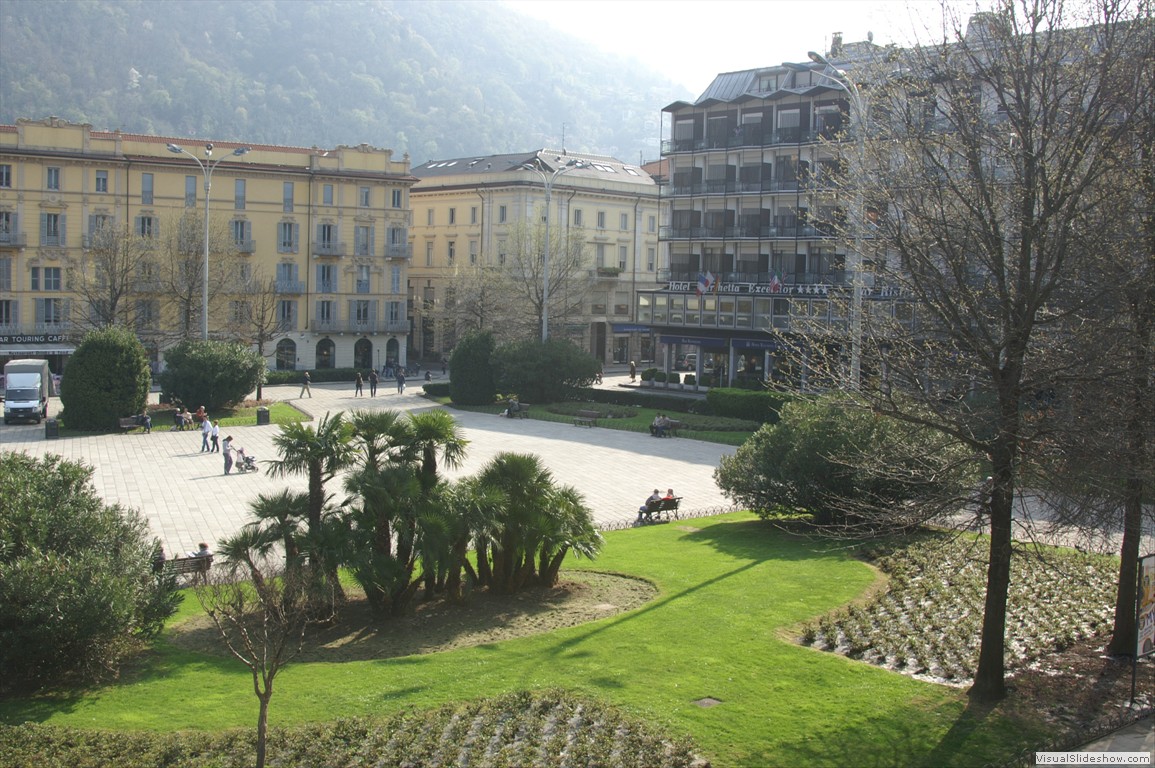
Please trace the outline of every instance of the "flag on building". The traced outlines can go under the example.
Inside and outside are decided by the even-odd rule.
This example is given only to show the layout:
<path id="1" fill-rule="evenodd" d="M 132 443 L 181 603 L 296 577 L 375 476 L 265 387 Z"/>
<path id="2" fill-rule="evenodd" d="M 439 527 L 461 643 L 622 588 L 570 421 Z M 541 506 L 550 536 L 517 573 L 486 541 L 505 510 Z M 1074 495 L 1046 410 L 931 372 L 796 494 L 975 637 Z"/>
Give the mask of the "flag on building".
<path id="1" fill-rule="evenodd" d="M 782 285 L 777 273 L 773 273 L 771 277 L 769 285 L 771 293 L 777 293 L 781 291 Z"/>
<path id="2" fill-rule="evenodd" d="M 715 282 L 715 279 L 711 272 L 707 271 L 705 274 L 699 273 L 698 277 L 697 294 L 700 296 L 710 291 Z"/>

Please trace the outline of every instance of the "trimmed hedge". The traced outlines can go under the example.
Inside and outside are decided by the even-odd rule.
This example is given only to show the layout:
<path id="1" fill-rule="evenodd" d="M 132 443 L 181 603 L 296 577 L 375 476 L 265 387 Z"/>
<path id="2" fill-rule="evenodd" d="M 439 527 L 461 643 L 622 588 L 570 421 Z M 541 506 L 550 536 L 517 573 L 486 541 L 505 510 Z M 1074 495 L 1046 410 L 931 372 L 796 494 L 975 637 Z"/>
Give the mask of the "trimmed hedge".
<path id="1" fill-rule="evenodd" d="M 683 413 L 694 413 L 710 415 L 712 412 L 707 402 L 700 399 L 653 393 L 649 390 L 587 388 L 579 391 L 575 398 L 580 401 L 658 409 L 663 411 Z"/>
<path id="2" fill-rule="evenodd" d="M 450 393 L 450 386 L 449 382 L 439 382 L 435 383 L 424 383 L 423 390 L 425 394 L 431 397 L 448 397 Z"/>
<path id="3" fill-rule="evenodd" d="M 781 409 L 786 403 L 799 398 L 810 399 L 796 393 L 736 388 L 713 388 L 705 395 L 713 413 L 717 415 L 773 424 L 778 422 Z"/>

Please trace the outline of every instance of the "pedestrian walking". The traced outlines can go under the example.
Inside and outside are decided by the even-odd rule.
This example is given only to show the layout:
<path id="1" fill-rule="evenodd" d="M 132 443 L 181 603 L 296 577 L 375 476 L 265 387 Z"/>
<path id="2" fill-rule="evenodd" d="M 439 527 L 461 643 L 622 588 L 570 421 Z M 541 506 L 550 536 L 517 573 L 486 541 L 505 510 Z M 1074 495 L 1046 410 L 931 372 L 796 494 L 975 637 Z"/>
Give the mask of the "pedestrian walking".
<path id="1" fill-rule="evenodd" d="M 375 369 L 371 369 L 369 372 L 369 384 L 371 397 L 376 395 L 377 386 L 379 380 L 378 375 Z"/>
<path id="2" fill-rule="evenodd" d="M 355 396 L 363 396 L 363 379 L 362 374 L 358 371 L 355 375 Z"/>
<path id="3" fill-rule="evenodd" d="M 404 371 L 399 367 L 396 374 L 397 390 L 397 394 L 403 394 L 406 380 Z"/>
<path id="4" fill-rule="evenodd" d="M 219 420 L 212 422 L 211 437 L 211 452 L 220 452 L 219 439 Z"/>
<path id="5" fill-rule="evenodd" d="M 303 375 L 302 386 L 301 391 L 299 395 L 299 399 L 304 397 L 307 392 L 310 398 L 312 398 L 310 386 L 311 378 L 309 372 L 305 371 Z"/>
<path id="6" fill-rule="evenodd" d="M 201 452 L 210 452 L 210 441 L 212 429 L 212 422 L 206 416 L 201 419 L 202 445 Z"/>

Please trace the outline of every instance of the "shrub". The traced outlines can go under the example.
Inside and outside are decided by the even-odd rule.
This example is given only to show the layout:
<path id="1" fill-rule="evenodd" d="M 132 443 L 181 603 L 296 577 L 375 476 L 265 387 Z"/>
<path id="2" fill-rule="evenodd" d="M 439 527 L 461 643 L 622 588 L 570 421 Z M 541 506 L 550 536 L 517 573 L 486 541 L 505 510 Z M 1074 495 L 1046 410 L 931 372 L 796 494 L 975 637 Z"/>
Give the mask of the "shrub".
<path id="1" fill-rule="evenodd" d="M 437 398 L 450 396 L 450 384 L 447 382 L 439 382 L 435 383 L 424 383 L 423 390 L 426 395 Z"/>
<path id="2" fill-rule="evenodd" d="M 264 380 L 267 373 L 264 359 L 246 346 L 238 343 L 213 341 L 183 341 L 165 353 L 166 369 L 159 377 L 163 395 L 192 407 L 203 405 L 210 412 L 241 402 Z"/>
<path id="3" fill-rule="evenodd" d="M 685 375 L 684 384 L 691 386 L 696 386 L 697 380 L 695 374 L 689 373 Z"/>
<path id="4" fill-rule="evenodd" d="M 707 394 L 707 399 L 713 412 L 718 415 L 756 421 L 763 423 L 777 423 L 781 410 L 785 404 L 802 396 L 793 393 L 735 388 L 712 388 Z"/>
<path id="5" fill-rule="evenodd" d="M 135 335 L 125 329 L 110 327 L 91 331 L 86 335 L 69 361 L 67 369 L 67 385 L 60 394 L 64 412 L 62 418 L 71 430 L 113 430 L 117 428 L 119 418 L 141 413 L 146 406 L 151 383 L 147 353 Z"/>
<path id="6" fill-rule="evenodd" d="M 492 334 L 482 331 L 474 331 L 465 335 L 455 346 L 449 360 L 450 376 L 449 392 L 453 402 L 463 405 L 482 405 L 491 403 L 496 392 L 492 364 L 492 358 L 494 351 L 494 342 Z"/>
<path id="7" fill-rule="evenodd" d="M 653 380 L 657 383 L 665 383 L 667 380 L 667 375 L 665 371 L 656 370 L 653 376 Z"/>
<path id="8" fill-rule="evenodd" d="M 522 400 L 531 403 L 557 402 L 564 399 L 578 389 L 592 384 L 599 369 L 599 362 L 569 341 L 551 339 L 545 342 L 527 340 L 504 344 L 495 351 L 492 359 L 496 382 L 500 390 L 518 393 Z"/>
<path id="9" fill-rule="evenodd" d="M 677 384 L 681 381 L 679 373 L 675 372 L 670 372 L 667 377 L 667 382 L 673 384 Z"/>
<path id="10" fill-rule="evenodd" d="M 646 369 L 641 372 L 640 377 L 642 381 L 653 381 L 659 369 L 651 367 Z"/>
<path id="11" fill-rule="evenodd" d="M 73 678 L 91 680 L 116 671 L 119 661 L 142 641 L 155 636 L 178 605 L 173 579 L 155 576 L 152 565 L 157 544 L 149 537 L 147 523 L 134 511 L 102 503 L 91 484 L 91 469 L 57 456 L 38 458 L 21 453 L 0 453 L 0 670 L 0 690 L 38 688 Z"/>

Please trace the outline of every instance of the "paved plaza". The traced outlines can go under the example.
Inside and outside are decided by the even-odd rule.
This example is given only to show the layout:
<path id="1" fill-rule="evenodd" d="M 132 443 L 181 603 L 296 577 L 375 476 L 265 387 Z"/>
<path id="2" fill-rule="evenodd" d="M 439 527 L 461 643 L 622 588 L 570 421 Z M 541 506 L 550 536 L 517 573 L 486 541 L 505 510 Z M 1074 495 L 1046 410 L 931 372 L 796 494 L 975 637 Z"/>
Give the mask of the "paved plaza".
<path id="1" fill-rule="evenodd" d="M 222 454 L 201 453 L 201 434 L 195 431 L 172 432 L 169 424 L 156 423 L 151 433 L 85 435 L 46 439 L 44 425 L 9 425 L 0 430 L 0 450 L 17 450 L 36 455 L 55 454 L 93 466 L 95 488 L 104 500 L 140 510 L 170 557 L 195 549 L 199 541 L 214 543 L 238 530 L 250 517 L 249 504 L 259 493 L 271 494 L 285 488 L 306 490 L 304 475 L 273 478 L 264 472 L 224 475 Z M 453 478 L 475 473 L 498 452 L 509 451 L 539 455 L 559 483 L 572 485 L 584 495 L 601 527 L 628 523 L 655 487 L 672 488 L 684 498 L 683 509 L 700 509 L 729 505 L 711 477 L 722 456 L 733 453 L 734 447 L 681 438 L 654 439 L 647 434 L 526 419 L 513 420 L 491 415 L 449 409 L 469 441 L 466 464 L 445 474 Z M 420 382 L 398 395 L 392 382 L 383 382 L 376 397 L 354 397 L 352 382 L 312 384 L 312 397 L 299 398 L 300 386 L 266 386 L 263 393 L 266 399 L 289 401 L 317 419 L 327 414 L 362 409 L 420 410 L 436 407 L 423 397 Z M 221 438 L 231 434 L 236 446 L 262 461 L 278 457 L 272 443 L 279 426 L 250 426 L 222 428 Z M 629 379 L 624 374 L 607 376 L 603 385 L 610 388 Z M 326 486 L 331 493 L 344 493 L 337 479 Z M 53 415 L 61 404 L 54 398 L 51 404 Z"/>

